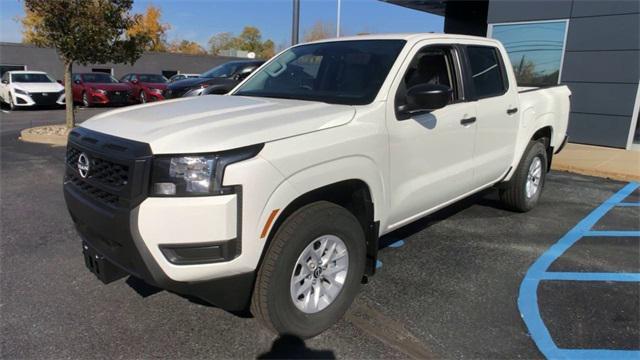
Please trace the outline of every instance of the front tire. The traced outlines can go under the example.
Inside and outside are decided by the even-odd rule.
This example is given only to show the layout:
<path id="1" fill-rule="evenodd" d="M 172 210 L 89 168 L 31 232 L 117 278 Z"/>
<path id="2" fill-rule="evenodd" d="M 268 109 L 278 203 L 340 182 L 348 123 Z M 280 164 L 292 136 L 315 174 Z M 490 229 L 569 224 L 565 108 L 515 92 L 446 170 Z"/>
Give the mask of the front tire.
<path id="1" fill-rule="evenodd" d="M 547 171 L 547 154 L 546 149 L 543 143 L 539 141 L 531 141 L 528 146 L 512 178 L 500 192 L 500 199 L 506 207 L 513 211 L 522 212 L 526 212 L 534 208 L 538 202 L 545 183 Z"/>
<path id="2" fill-rule="evenodd" d="M 359 290 L 364 271 L 366 254 L 364 233 L 357 219 L 346 209 L 329 202 L 321 201 L 304 206 L 289 216 L 277 231 L 268 249 L 257 277 L 251 304 L 251 313 L 267 328 L 280 334 L 289 334 L 307 338 L 317 335 L 331 326 L 342 317 L 353 301 Z"/>
<path id="3" fill-rule="evenodd" d="M 82 95 L 82 103 L 85 108 L 89 108 L 91 105 L 90 101 L 89 100 L 88 96 L 86 92 L 83 92 Z"/>

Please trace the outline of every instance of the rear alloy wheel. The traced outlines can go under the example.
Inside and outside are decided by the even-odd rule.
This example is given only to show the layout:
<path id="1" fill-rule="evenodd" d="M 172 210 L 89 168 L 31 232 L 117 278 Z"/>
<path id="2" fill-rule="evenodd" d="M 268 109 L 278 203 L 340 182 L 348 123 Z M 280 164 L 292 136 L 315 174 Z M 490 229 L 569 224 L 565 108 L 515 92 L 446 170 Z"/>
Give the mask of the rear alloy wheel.
<path id="1" fill-rule="evenodd" d="M 547 172 L 547 154 L 545 146 L 541 141 L 531 141 L 527 147 L 523 156 L 510 181 L 506 183 L 499 193 L 501 201 L 510 209 L 514 211 L 523 212 L 529 211 L 536 206 L 538 202 L 543 189 Z"/>
<path id="2" fill-rule="evenodd" d="M 302 207 L 291 214 L 278 229 L 267 250 L 256 280 L 251 306 L 251 311 L 258 321 L 271 330 L 280 334 L 288 334 L 304 338 L 315 336 L 330 327 L 342 317 L 353 301 L 359 290 L 365 267 L 366 253 L 364 233 L 359 222 L 351 212 L 341 206 L 325 201 L 320 201 Z"/>
<path id="3" fill-rule="evenodd" d="M 91 106 L 88 96 L 86 92 L 83 92 L 82 95 L 82 102 L 83 106 L 87 108 Z"/>
<path id="4" fill-rule="evenodd" d="M 147 103 L 147 99 L 146 95 L 144 91 L 141 91 L 139 95 L 140 101 L 143 104 Z"/>

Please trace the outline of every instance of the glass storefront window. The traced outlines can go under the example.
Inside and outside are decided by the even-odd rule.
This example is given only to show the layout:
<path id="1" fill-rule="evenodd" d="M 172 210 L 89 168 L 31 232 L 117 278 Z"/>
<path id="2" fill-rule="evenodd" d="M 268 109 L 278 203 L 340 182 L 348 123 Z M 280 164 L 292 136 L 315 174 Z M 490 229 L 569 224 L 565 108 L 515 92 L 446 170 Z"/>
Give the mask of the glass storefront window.
<path id="1" fill-rule="evenodd" d="M 506 48 L 513 66 L 519 86 L 545 86 L 558 84 L 562 62 L 567 28 L 567 20 L 550 21 L 519 23 L 492 24 L 490 30 L 490 37 L 500 40 Z"/>

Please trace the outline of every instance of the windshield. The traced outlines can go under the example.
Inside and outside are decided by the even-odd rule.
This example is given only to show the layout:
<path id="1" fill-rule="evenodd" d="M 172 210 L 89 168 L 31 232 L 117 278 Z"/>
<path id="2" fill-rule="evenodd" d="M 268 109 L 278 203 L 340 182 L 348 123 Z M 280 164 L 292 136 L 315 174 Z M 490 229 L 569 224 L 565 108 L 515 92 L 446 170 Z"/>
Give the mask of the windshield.
<path id="1" fill-rule="evenodd" d="M 84 82 L 91 83 L 119 83 L 119 81 L 110 75 L 106 74 L 83 74 L 82 77 Z"/>
<path id="2" fill-rule="evenodd" d="M 286 51 L 260 70 L 238 89 L 233 95 L 268 97 L 318 101 L 351 105 L 363 105 L 373 101 L 400 51 L 405 44 L 405 40 L 359 40 L 330 42 L 297 46 Z"/>
<path id="3" fill-rule="evenodd" d="M 168 82 L 168 81 L 164 76 L 156 74 L 141 74 L 137 76 L 139 81 L 141 82 L 148 83 L 164 83 Z"/>
<path id="4" fill-rule="evenodd" d="M 243 63 L 233 62 L 229 62 L 216 67 L 215 67 L 200 75 L 200 77 L 207 78 L 224 77 L 228 77 L 234 74 L 238 68 Z"/>
<path id="5" fill-rule="evenodd" d="M 48 75 L 39 73 L 22 73 L 18 74 L 11 74 L 12 82 L 27 83 L 50 83 L 54 82 Z"/>

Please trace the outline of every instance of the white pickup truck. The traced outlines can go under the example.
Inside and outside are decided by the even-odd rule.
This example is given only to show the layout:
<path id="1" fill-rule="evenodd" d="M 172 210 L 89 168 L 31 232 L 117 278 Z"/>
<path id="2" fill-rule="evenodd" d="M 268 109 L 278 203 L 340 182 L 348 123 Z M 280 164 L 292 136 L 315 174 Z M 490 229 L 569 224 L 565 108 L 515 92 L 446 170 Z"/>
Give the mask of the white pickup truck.
<path id="1" fill-rule="evenodd" d="M 552 158 L 565 144 L 571 92 L 564 86 L 536 89 L 519 89 L 505 49 L 498 41 L 483 38 L 438 34 L 360 36 L 296 45 L 270 60 L 228 94 L 186 98 L 119 109 L 95 116 L 70 133 L 67 151 L 64 193 L 68 208 L 80 234 L 87 267 L 106 283 L 130 275 L 176 293 L 194 296 L 228 310 L 250 310 L 257 319 L 273 331 L 310 338 L 328 328 L 347 311 L 366 276 L 374 274 L 379 237 L 485 188 L 496 187 L 505 205 L 516 211 L 527 211 L 538 203 Z"/>

